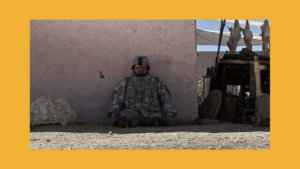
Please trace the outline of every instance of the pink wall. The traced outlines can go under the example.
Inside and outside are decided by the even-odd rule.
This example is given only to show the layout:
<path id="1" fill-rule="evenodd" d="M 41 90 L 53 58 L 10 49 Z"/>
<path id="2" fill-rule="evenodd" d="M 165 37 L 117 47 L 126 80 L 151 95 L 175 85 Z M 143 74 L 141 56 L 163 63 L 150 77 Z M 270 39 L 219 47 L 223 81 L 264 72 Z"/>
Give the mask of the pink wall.
<path id="1" fill-rule="evenodd" d="M 174 105 L 178 112 L 178 117 L 181 123 L 190 123 L 197 115 L 197 94 L 196 85 L 197 81 L 196 66 L 196 57 L 195 20 L 32 20 L 30 26 L 30 49 L 31 101 L 38 97 L 49 94 L 56 95 L 66 99 L 77 112 L 77 122 L 103 123 L 107 122 L 106 113 L 108 109 L 110 95 L 115 85 L 126 76 L 131 75 L 131 63 L 135 55 L 144 55 L 149 56 L 151 67 L 150 73 L 155 76 L 159 76 L 168 87 L 172 94 Z M 99 72 L 102 72 L 104 78 L 100 78 Z"/>

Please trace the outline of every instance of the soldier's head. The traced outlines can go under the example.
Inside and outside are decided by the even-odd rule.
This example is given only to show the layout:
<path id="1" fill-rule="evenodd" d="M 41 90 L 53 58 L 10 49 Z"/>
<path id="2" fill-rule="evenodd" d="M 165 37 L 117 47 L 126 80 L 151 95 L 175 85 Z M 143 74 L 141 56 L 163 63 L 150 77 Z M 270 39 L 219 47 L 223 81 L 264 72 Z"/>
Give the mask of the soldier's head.
<path id="1" fill-rule="evenodd" d="M 136 56 L 133 61 L 132 66 L 133 73 L 138 76 L 143 76 L 147 75 L 148 71 L 149 69 L 150 71 L 150 64 L 148 59 L 147 56 Z"/>

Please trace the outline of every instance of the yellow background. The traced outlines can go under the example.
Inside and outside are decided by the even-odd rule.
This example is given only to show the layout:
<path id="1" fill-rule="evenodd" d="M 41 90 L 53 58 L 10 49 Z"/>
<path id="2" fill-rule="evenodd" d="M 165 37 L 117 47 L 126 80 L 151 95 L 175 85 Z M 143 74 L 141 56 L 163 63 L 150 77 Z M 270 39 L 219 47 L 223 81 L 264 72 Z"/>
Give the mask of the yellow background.
<path id="1" fill-rule="evenodd" d="M 157 168 L 275 168 L 300 168 L 299 147 L 299 124 L 299 79 L 298 70 L 300 66 L 299 45 L 299 21 L 296 15 L 299 14 L 299 5 L 293 1 L 264 1 L 260 0 L 250 1 L 225 1 L 219 2 L 215 0 L 201 1 L 188 1 L 178 2 L 174 0 L 163 1 L 156 0 L 149 2 L 140 0 L 112 1 L 63 1 L 53 0 L 48 2 L 40 0 L 28 0 L 26 1 L 1 1 L 0 8 L 1 25 L 0 48 L 1 64 L 0 68 L 1 78 L 1 104 L 0 153 L 0 168 L 77 168 Z M 271 31 L 271 135 L 271 150 L 248 150 L 244 151 L 232 150 L 221 150 L 207 151 L 203 150 L 185 151 L 103 151 L 99 150 L 95 151 L 89 150 L 85 151 L 67 150 L 60 151 L 52 150 L 41 150 L 31 151 L 29 140 L 30 72 L 30 19 L 270 19 Z"/>

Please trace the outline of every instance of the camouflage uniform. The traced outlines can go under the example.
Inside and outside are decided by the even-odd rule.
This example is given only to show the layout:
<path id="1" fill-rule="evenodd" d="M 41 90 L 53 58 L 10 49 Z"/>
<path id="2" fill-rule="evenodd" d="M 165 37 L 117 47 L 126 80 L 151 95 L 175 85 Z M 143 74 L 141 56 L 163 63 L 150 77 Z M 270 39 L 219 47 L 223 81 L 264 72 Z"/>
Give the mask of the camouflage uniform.
<path id="1" fill-rule="evenodd" d="M 176 114 L 176 111 L 173 107 L 171 103 L 171 96 L 169 91 L 159 78 L 148 74 L 144 76 L 139 76 L 133 75 L 124 79 L 120 82 L 119 86 L 115 88 L 112 94 L 112 102 L 108 114 L 117 120 L 117 119 L 122 118 L 126 118 L 132 126 L 143 125 L 150 125 L 152 119 L 157 118 L 162 119 L 167 125 L 171 121 Z"/>

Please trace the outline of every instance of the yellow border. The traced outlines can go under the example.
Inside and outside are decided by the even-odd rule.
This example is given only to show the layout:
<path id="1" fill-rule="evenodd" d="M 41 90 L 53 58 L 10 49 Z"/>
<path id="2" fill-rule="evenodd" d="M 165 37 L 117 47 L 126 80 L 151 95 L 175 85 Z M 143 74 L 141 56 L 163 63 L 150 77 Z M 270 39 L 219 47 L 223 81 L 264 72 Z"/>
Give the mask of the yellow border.
<path id="1" fill-rule="evenodd" d="M 1 97 L 1 156 L 0 168 L 87 168 L 91 167 L 98 168 L 112 167 L 127 168 L 227 168 L 297 168 L 298 164 L 299 140 L 299 108 L 293 108 L 298 105 L 299 89 L 299 82 L 297 72 L 299 63 L 298 44 L 299 35 L 298 28 L 299 24 L 297 16 L 300 6 L 292 1 L 225 1 L 221 4 L 217 1 L 186 1 L 180 2 L 172 0 L 162 1 L 156 0 L 149 2 L 139 0 L 115 1 L 62 1 L 54 0 L 46 2 L 36 0 L 12 1 L 0 2 L 1 32 Z M 257 151 L 172 151 L 56 151 L 29 151 L 29 117 L 30 53 L 29 49 L 30 33 L 29 23 L 30 19 L 224 19 L 270 19 L 271 27 L 271 150 Z"/>

